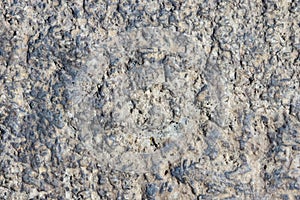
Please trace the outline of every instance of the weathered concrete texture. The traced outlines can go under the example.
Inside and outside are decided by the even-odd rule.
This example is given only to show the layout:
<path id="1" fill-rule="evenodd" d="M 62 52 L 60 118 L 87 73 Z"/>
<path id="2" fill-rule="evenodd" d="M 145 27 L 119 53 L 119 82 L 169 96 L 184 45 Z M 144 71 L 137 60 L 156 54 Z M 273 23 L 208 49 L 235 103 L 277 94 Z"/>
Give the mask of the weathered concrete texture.
<path id="1" fill-rule="evenodd" d="M 226 0 L 127 0 L 77 0 L 71 1 L 59 0 L 0 1 L 0 199 L 205 199 L 300 199 L 300 30 L 300 3 L 296 0 Z"/>

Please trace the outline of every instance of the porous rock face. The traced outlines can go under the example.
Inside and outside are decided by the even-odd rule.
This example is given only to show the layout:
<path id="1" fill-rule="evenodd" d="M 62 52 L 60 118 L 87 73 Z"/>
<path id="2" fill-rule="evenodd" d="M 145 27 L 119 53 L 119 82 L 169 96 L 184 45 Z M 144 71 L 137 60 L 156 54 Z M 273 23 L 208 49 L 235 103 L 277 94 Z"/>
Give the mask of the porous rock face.
<path id="1" fill-rule="evenodd" d="M 300 44 L 300 5 L 298 0 L 252 0 L 153 0 L 149 1 L 139 0 L 73 0 L 40 0 L 9 0 L 0 2 L 0 199 L 184 199 L 300 199 Z"/>

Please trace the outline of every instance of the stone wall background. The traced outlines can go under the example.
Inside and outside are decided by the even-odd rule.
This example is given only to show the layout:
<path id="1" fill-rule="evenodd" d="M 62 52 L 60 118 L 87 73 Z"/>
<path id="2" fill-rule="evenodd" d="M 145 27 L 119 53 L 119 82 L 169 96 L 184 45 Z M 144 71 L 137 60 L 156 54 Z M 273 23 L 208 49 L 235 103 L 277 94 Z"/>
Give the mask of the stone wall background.
<path id="1" fill-rule="evenodd" d="M 0 1 L 0 199 L 257 199 L 300 199 L 300 71 L 299 61 L 300 36 L 300 2 L 293 0 L 234 1 L 194 0 L 112 1 L 94 0 L 78 0 L 28 1 Z"/>

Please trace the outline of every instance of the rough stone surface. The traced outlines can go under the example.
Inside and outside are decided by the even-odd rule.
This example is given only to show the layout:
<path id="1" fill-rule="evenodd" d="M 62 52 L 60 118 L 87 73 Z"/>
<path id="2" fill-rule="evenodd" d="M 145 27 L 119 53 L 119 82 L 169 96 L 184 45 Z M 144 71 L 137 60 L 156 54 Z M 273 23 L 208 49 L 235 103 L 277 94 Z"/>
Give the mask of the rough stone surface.
<path id="1" fill-rule="evenodd" d="M 167 199 L 221 199 L 225 200 L 244 199 L 300 199 L 300 4 L 297 0 L 135 0 L 46 0 L 5 0 L 0 3 L 0 199 Z"/>

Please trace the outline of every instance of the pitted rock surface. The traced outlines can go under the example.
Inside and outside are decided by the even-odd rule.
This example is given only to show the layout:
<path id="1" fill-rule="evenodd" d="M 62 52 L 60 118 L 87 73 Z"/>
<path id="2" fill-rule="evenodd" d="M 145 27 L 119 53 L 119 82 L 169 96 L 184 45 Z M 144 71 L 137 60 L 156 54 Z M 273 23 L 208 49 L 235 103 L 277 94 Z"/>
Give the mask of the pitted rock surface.
<path id="1" fill-rule="evenodd" d="M 0 1 L 0 199 L 225 199 L 300 199 L 300 26 L 300 2 L 292 0 L 235 1 L 209 0 L 154 0 L 150 1 L 130 0 L 75 0 L 11 1 Z"/>

